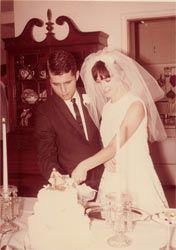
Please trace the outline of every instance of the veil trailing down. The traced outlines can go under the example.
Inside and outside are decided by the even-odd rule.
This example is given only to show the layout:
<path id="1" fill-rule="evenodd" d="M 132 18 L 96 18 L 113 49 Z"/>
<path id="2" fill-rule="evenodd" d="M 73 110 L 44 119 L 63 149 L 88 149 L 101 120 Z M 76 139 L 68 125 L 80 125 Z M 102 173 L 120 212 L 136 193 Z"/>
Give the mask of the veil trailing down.
<path id="1" fill-rule="evenodd" d="M 164 140 L 167 137 L 159 114 L 154 103 L 164 97 L 164 91 L 160 87 L 157 82 L 142 66 L 132 59 L 124 54 L 115 49 L 111 50 L 106 48 L 90 55 L 86 58 L 82 66 L 80 73 L 82 79 L 85 87 L 86 92 L 90 99 L 90 104 L 89 102 L 88 109 L 90 114 L 97 127 L 99 128 L 102 111 L 104 104 L 108 101 L 106 97 L 101 93 L 94 80 L 92 75 L 91 70 L 96 61 L 100 61 L 104 62 L 108 70 L 112 76 L 116 77 L 119 71 L 124 71 L 123 79 L 123 83 L 127 89 L 136 96 L 142 99 L 146 105 L 148 120 L 147 124 L 148 130 L 148 137 L 151 142 Z"/>
<path id="2" fill-rule="evenodd" d="M 97 197 L 97 202 L 104 202 L 106 199 L 106 195 L 113 192 L 117 198 L 124 193 L 129 195 L 134 207 L 144 210 L 152 214 L 168 207 L 168 203 L 151 159 L 148 141 L 162 140 L 167 137 L 164 128 L 154 102 L 163 97 L 164 93 L 154 78 L 142 67 L 132 59 L 116 50 L 110 50 L 106 48 L 90 55 L 85 59 L 80 72 L 86 91 L 90 101 L 87 106 L 92 118 L 99 129 L 103 146 L 101 150 L 94 155 L 86 159 L 79 163 L 72 173 L 72 177 L 79 183 L 85 180 L 88 171 L 96 167 L 100 164 L 104 163 L 105 169 L 102 176 Z"/>

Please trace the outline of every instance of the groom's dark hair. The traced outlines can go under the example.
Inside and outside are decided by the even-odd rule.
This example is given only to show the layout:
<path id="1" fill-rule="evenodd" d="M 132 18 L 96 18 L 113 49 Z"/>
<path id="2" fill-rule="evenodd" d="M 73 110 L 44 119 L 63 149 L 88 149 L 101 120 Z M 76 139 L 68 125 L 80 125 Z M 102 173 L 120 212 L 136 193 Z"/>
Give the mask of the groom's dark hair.
<path id="1" fill-rule="evenodd" d="M 77 69 L 77 65 L 75 57 L 69 52 L 65 50 L 59 50 L 52 52 L 49 56 L 47 61 L 47 65 L 48 69 L 52 74 L 57 75 L 61 75 L 70 71 L 72 72 L 72 75 L 76 75 Z"/>

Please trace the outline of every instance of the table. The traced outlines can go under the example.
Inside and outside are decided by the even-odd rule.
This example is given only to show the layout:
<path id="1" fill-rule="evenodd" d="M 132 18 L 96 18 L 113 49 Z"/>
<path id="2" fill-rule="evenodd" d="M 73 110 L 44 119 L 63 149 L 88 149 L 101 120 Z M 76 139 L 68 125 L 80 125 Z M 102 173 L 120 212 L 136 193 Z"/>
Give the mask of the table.
<path id="1" fill-rule="evenodd" d="M 167 226 L 163 225 L 152 220 L 147 221 L 140 221 L 136 222 L 133 233 L 128 233 L 128 235 L 132 237 L 133 240 L 132 245 L 124 249 L 131 250 L 157 250 L 166 244 L 167 238 Z M 12 234 L 7 234 L 3 238 L 1 243 L 1 247 L 7 243 L 14 246 L 20 250 L 24 250 L 24 240 L 27 230 L 27 222 L 28 218 L 33 212 L 33 206 L 37 199 L 28 197 L 19 197 L 20 209 L 20 213 L 19 217 L 14 222 L 19 225 L 21 229 L 17 232 Z M 91 229 L 93 236 L 92 242 L 90 242 L 90 246 L 83 250 L 110 250 L 116 249 L 107 245 L 106 239 L 111 236 L 105 226 L 104 222 L 95 219 L 92 223 Z M 174 226 L 173 231 L 173 235 L 171 241 L 171 246 L 176 248 L 176 231 Z M 82 250 L 84 249 L 71 249 L 74 250 Z M 49 249 L 52 250 L 57 250 L 55 249 Z M 56 249 L 59 250 L 64 250 L 62 249 Z"/>

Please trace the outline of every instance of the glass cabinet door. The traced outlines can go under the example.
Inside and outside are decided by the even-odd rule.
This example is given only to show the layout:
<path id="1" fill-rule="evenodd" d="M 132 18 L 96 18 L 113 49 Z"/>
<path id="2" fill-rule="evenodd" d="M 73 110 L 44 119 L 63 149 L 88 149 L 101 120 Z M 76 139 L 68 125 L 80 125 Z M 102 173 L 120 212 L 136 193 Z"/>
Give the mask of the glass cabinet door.
<path id="1" fill-rule="evenodd" d="M 48 76 L 46 66 L 46 54 L 31 54 L 29 55 L 17 55 L 14 57 L 15 63 L 15 71 L 16 89 L 17 121 L 17 126 L 21 126 L 25 127 L 32 126 L 33 124 L 35 113 L 36 108 L 39 103 L 46 101 L 47 97 L 47 88 Z"/>

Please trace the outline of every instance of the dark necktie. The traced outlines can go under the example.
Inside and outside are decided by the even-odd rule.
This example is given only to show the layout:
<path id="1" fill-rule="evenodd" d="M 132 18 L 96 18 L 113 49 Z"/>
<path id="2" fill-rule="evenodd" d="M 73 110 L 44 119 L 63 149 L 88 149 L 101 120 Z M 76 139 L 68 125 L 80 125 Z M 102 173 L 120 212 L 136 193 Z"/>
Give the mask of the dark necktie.
<path id="1" fill-rule="evenodd" d="M 74 112 L 75 110 L 76 119 L 84 135 L 85 135 L 83 126 L 81 117 L 79 109 L 76 103 L 76 99 L 74 98 L 72 98 L 71 101 L 73 104 Z"/>

